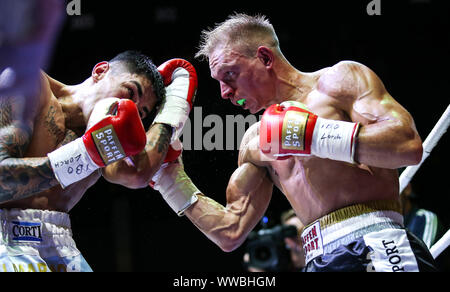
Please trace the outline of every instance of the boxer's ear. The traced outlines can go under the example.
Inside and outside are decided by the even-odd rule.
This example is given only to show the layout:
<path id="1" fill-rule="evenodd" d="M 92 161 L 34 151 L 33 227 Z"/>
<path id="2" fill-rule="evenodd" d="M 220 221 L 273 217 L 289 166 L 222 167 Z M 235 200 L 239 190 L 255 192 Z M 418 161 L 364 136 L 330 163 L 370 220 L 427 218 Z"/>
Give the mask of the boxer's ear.
<path id="1" fill-rule="evenodd" d="M 93 78 L 95 82 L 97 82 L 103 78 L 109 70 L 110 68 L 110 64 L 106 60 L 95 65 L 92 71 L 92 78 Z"/>
<path id="2" fill-rule="evenodd" d="M 263 65 L 269 69 L 272 68 L 274 61 L 274 55 L 273 51 L 269 48 L 265 46 L 259 46 L 257 50 L 257 57 L 261 62 Z"/>

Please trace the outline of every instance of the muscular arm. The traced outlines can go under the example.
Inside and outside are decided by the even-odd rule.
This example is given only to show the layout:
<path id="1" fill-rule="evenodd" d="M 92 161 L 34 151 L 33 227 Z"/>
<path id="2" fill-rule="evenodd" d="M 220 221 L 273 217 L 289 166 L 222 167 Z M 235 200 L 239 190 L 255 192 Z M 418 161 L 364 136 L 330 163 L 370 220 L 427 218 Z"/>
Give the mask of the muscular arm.
<path id="1" fill-rule="evenodd" d="M 223 206 L 210 198 L 203 195 L 199 195 L 199 200 L 185 212 L 186 216 L 211 240 L 217 244 L 223 251 L 232 251 L 243 243 L 248 233 L 252 230 L 263 215 L 269 203 L 272 193 L 273 185 L 267 175 L 265 168 L 261 168 L 247 162 L 242 164 L 233 174 L 230 179 L 226 192 L 226 206 Z"/>
<path id="2" fill-rule="evenodd" d="M 25 158 L 24 155 L 30 142 L 32 136 L 34 115 L 26 112 L 27 119 L 21 118 L 22 114 L 22 108 L 20 108 L 20 98 L 4 98 L 0 100 L 0 203 L 21 199 L 48 189 L 58 184 L 53 174 L 48 158 Z"/>
<path id="3" fill-rule="evenodd" d="M 357 139 L 355 160 L 362 164 L 378 167 L 392 169 L 419 163 L 422 155 L 422 142 L 417 132 L 413 119 L 406 109 L 401 106 L 387 91 L 382 82 L 372 70 L 360 64 L 352 62 L 340 62 L 329 76 L 328 83 L 325 87 L 328 94 L 334 96 L 343 101 L 343 110 L 348 113 L 352 121 L 362 123 Z"/>
<path id="4" fill-rule="evenodd" d="M 147 187 L 153 176 L 160 167 L 166 156 L 172 133 L 172 128 L 165 124 L 155 123 L 147 132 L 147 143 L 145 149 L 140 154 L 133 157 L 130 157 L 133 162 L 134 166 L 129 164 L 123 160 L 110 165 L 103 169 L 103 175 L 107 181 L 125 186 L 134 189 Z"/>

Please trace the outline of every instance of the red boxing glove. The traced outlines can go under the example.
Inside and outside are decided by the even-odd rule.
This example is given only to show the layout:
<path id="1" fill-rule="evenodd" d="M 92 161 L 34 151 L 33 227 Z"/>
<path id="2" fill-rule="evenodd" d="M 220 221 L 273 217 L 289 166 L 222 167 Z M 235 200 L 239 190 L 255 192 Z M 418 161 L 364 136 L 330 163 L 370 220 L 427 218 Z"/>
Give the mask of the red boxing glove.
<path id="1" fill-rule="evenodd" d="M 171 59 L 158 67 L 158 70 L 162 76 L 166 87 L 166 96 L 159 112 L 155 118 L 153 123 L 161 123 L 170 125 L 174 129 L 171 141 L 172 143 L 181 136 L 182 130 L 186 121 L 187 120 L 194 101 L 198 83 L 196 70 L 188 61 L 181 59 Z"/>
<path id="2" fill-rule="evenodd" d="M 86 148 L 93 161 L 100 167 L 102 167 L 126 157 L 138 154 L 144 149 L 146 142 L 146 134 L 136 105 L 133 101 L 126 99 L 121 99 L 116 103 L 117 111 L 117 115 L 113 116 L 109 116 L 100 121 L 86 131 L 82 138 Z"/>
<path id="3" fill-rule="evenodd" d="M 86 177 L 97 169 L 125 158 L 125 157 L 138 154 L 144 149 L 146 142 L 146 134 L 135 103 L 130 100 L 112 98 L 108 100 L 113 103 L 108 105 L 109 109 L 118 113 L 115 115 L 107 115 L 88 129 L 83 136 L 47 154 L 56 177 L 62 186 L 65 187 Z M 96 107 L 105 107 L 105 102 L 99 102 Z M 94 107 L 93 113 L 98 110 Z"/>
<path id="4" fill-rule="evenodd" d="M 167 61 L 159 66 L 158 69 L 159 72 L 163 78 L 164 86 L 169 86 L 175 78 L 179 78 L 175 73 L 176 70 L 181 68 L 187 70 L 189 80 L 188 87 L 183 89 L 186 95 L 186 99 L 188 102 L 191 108 L 195 99 L 195 96 L 198 84 L 198 80 L 196 71 L 194 67 L 187 61 L 183 59 L 175 58 L 177 59 L 172 59 Z"/>
<path id="5" fill-rule="evenodd" d="M 359 123 L 332 120 L 321 118 L 309 111 L 301 102 L 289 101 L 279 104 L 275 104 L 266 109 L 261 120 L 260 129 L 260 148 L 263 153 L 278 159 L 285 159 L 291 156 L 307 156 L 312 155 L 323 158 L 354 163 L 355 144 Z"/>

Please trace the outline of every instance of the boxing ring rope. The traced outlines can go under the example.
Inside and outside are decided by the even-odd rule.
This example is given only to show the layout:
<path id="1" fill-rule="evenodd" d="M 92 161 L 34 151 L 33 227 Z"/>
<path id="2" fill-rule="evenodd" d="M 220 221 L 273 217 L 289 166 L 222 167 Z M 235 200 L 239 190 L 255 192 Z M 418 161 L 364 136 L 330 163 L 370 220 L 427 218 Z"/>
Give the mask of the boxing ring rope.
<path id="1" fill-rule="evenodd" d="M 433 258 L 437 258 L 450 244 L 450 230 L 449 230 L 430 248 L 431 255 L 432 253 Z"/>
<path id="2" fill-rule="evenodd" d="M 450 105 L 449 105 L 426 139 L 423 144 L 423 154 L 422 159 L 420 163 L 416 165 L 407 167 L 401 174 L 399 179 L 400 185 L 400 193 L 403 191 L 422 164 L 429 155 L 449 126 L 450 122 Z M 430 248 L 430 251 L 433 257 L 436 258 L 450 245 L 450 230 L 448 230 L 443 237 Z"/>
<path id="3" fill-rule="evenodd" d="M 402 192 L 411 180 L 414 175 L 428 156 L 429 156 L 432 150 L 445 132 L 449 126 L 450 122 L 450 104 L 446 110 L 432 130 L 426 139 L 423 144 L 423 154 L 422 159 L 420 163 L 416 165 L 407 167 L 402 173 L 400 177 L 400 193 Z"/>

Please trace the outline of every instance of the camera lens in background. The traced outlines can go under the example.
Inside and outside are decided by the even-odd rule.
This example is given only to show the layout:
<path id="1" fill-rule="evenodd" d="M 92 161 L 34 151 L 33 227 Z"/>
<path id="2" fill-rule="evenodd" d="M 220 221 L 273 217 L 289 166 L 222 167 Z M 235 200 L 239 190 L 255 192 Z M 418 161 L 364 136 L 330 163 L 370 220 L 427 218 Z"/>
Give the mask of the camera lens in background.
<path id="1" fill-rule="evenodd" d="M 249 261 L 248 265 L 257 268 L 270 272 L 281 271 L 288 271 L 292 262 L 290 257 L 290 253 L 287 249 L 284 242 L 284 238 L 289 237 L 294 237 L 298 236 L 296 227 L 289 225 L 278 225 L 270 229 L 262 229 L 257 232 L 251 232 L 248 237 L 246 249 L 249 255 Z"/>

